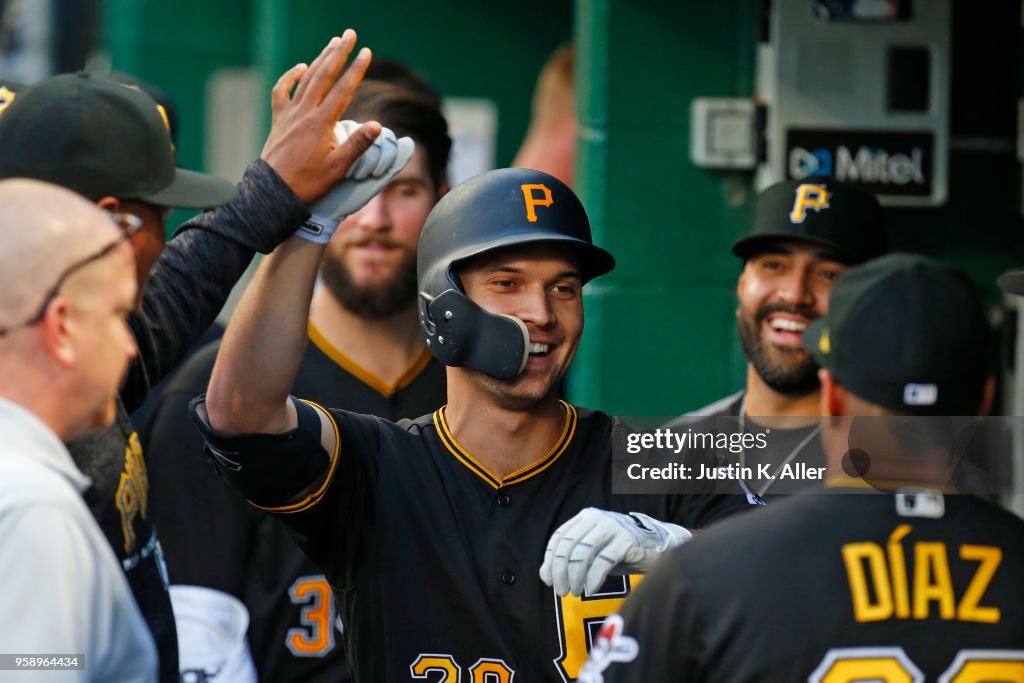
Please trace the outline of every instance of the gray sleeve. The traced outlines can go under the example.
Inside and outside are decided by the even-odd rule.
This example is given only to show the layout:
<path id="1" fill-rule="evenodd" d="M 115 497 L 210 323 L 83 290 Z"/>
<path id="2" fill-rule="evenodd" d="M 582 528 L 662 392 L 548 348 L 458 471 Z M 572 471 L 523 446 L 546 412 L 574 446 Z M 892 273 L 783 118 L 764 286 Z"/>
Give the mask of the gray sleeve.
<path id="1" fill-rule="evenodd" d="M 231 203 L 201 215 L 181 226 L 152 269 L 140 312 L 129 320 L 140 351 L 132 363 L 121 393 L 122 400 L 130 412 L 141 404 L 151 386 L 158 382 L 176 366 L 221 310 L 232 288 L 244 272 L 255 252 L 268 253 L 292 234 L 310 214 L 283 180 L 261 159 L 249 166 L 239 186 L 239 196 Z"/>
<path id="2" fill-rule="evenodd" d="M 52 501 L 40 502 L 30 501 L 0 515 L 0 535 L 3 539 L 4 590 L 0 591 L 0 627 L 4 636 L 5 653 L 85 655 L 85 669 L 62 674 L 61 680 L 102 680 L 155 681 L 157 659 L 152 637 L 130 592 L 123 572 L 84 506 Z M 57 678 L 52 671 L 26 672 L 12 675 L 18 681 L 49 681 Z"/>

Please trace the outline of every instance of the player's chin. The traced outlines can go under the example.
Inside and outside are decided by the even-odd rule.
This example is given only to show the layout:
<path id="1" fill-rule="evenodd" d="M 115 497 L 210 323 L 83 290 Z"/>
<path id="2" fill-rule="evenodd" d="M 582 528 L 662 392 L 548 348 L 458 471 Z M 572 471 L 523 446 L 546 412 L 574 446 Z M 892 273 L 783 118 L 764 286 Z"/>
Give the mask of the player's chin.
<path id="1" fill-rule="evenodd" d="M 550 372 L 542 373 L 530 373 L 528 369 L 527 372 L 513 380 L 508 389 L 508 396 L 535 403 L 542 401 L 558 390 L 559 380 L 558 374 Z"/>
<path id="2" fill-rule="evenodd" d="M 801 346 L 795 346 L 787 344 L 770 344 L 765 346 L 768 351 L 768 355 L 773 362 L 778 365 L 795 369 L 812 361 L 810 354 Z"/>
<path id="3" fill-rule="evenodd" d="M 390 286 L 397 276 L 398 264 L 381 262 L 372 264 L 364 264 L 350 270 L 352 283 L 356 288 L 364 290 L 375 290 Z"/>
<path id="4" fill-rule="evenodd" d="M 116 420 L 116 397 L 112 397 L 96 414 L 94 420 L 93 428 L 98 429 L 110 426 Z"/>

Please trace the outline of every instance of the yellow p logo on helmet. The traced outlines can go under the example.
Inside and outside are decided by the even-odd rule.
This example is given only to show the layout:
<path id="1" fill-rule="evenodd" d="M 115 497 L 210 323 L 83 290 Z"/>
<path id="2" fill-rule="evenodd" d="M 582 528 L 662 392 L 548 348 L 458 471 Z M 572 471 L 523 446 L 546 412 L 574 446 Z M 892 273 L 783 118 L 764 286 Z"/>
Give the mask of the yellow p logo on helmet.
<path id="1" fill-rule="evenodd" d="M 538 220 L 535 209 L 536 206 L 550 207 L 553 203 L 551 190 L 546 186 L 542 184 L 522 184 L 521 188 L 526 205 L 528 221 L 532 223 Z M 541 191 L 539 198 L 535 193 L 535 191 Z"/>

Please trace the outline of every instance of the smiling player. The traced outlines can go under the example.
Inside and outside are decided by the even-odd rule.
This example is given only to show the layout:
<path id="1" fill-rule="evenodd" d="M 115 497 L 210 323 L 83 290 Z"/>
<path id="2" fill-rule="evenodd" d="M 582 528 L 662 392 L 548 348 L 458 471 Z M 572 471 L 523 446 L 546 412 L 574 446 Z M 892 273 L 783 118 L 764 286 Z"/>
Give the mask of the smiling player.
<path id="1" fill-rule="evenodd" d="M 818 364 L 801 346 L 802 333 L 808 324 L 826 313 L 832 287 L 847 268 L 886 253 L 889 244 L 878 199 L 829 177 L 817 176 L 775 184 L 759 196 L 753 232 L 734 243 L 732 250 L 744 263 L 737 285 L 737 322 L 741 344 L 748 360 L 746 387 L 674 422 L 669 427 L 693 424 L 691 417 L 736 418 L 741 430 L 772 427 L 771 447 L 744 454 L 743 465 L 760 464 L 750 460 L 760 458 L 774 470 L 786 461 L 823 465 L 817 421 L 799 419 L 819 416 Z M 769 480 L 749 483 L 747 492 L 755 503 L 767 492 L 780 493 L 784 487 Z M 757 418 L 783 418 L 773 421 Z"/>
<path id="2" fill-rule="evenodd" d="M 503 169 L 482 174 L 453 188 L 432 210 L 421 233 L 418 252 L 419 318 L 425 342 L 447 371 L 447 406 L 423 417 L 394 424 L 378 418 L 319 406 L 289 397 L 305 338 L 309 305 L 322 247 L 296 238 L 264 260 L 228 328 L 205 398 L 192 404 L 221 475 L 251 501 L 286 523 L 310 558 L 322 566 L 341 608 L 354 681 L 562 681 L 574 679 L 585 657 L 593 630 L 631 590 L 635 578 L 617 574 L 604 581 L 615 564 L 633 572 L 645 571 L 663 552 L 689 538 L 688 527 L 699 527 L 747 505 L 740 496 L 612 494 L 612 440 L 625 428 L 619 419 L 561 401 L 559 386 L 582 337 L 584 284 L 613 270 L 612 254 L 593 244 L 584 207 L 568 187 L 548 174 L 526 169 Z M 592 545 L 570 544 L 583 536 L 596 538 Z"/>

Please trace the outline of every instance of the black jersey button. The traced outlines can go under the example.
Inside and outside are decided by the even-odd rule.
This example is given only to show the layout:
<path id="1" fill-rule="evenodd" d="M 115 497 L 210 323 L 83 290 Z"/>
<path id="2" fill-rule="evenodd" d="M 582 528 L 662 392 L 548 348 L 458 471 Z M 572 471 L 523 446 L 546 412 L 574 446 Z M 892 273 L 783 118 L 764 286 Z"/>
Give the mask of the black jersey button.
<path id="1" fill-rule="evenodd" d="M 514 584 L 516 580 L 516 575 L 511 571 L 507 570 L 502 573 L 501 580 L 505 585 L 510 586 Z"/>
<path id="2" fill-rule="evenodd" d="M 498 505 L 504 507 L 510 505 L 511 499 L 507 494 L 501 493 L 497 497 L 497 501 Z"/>

